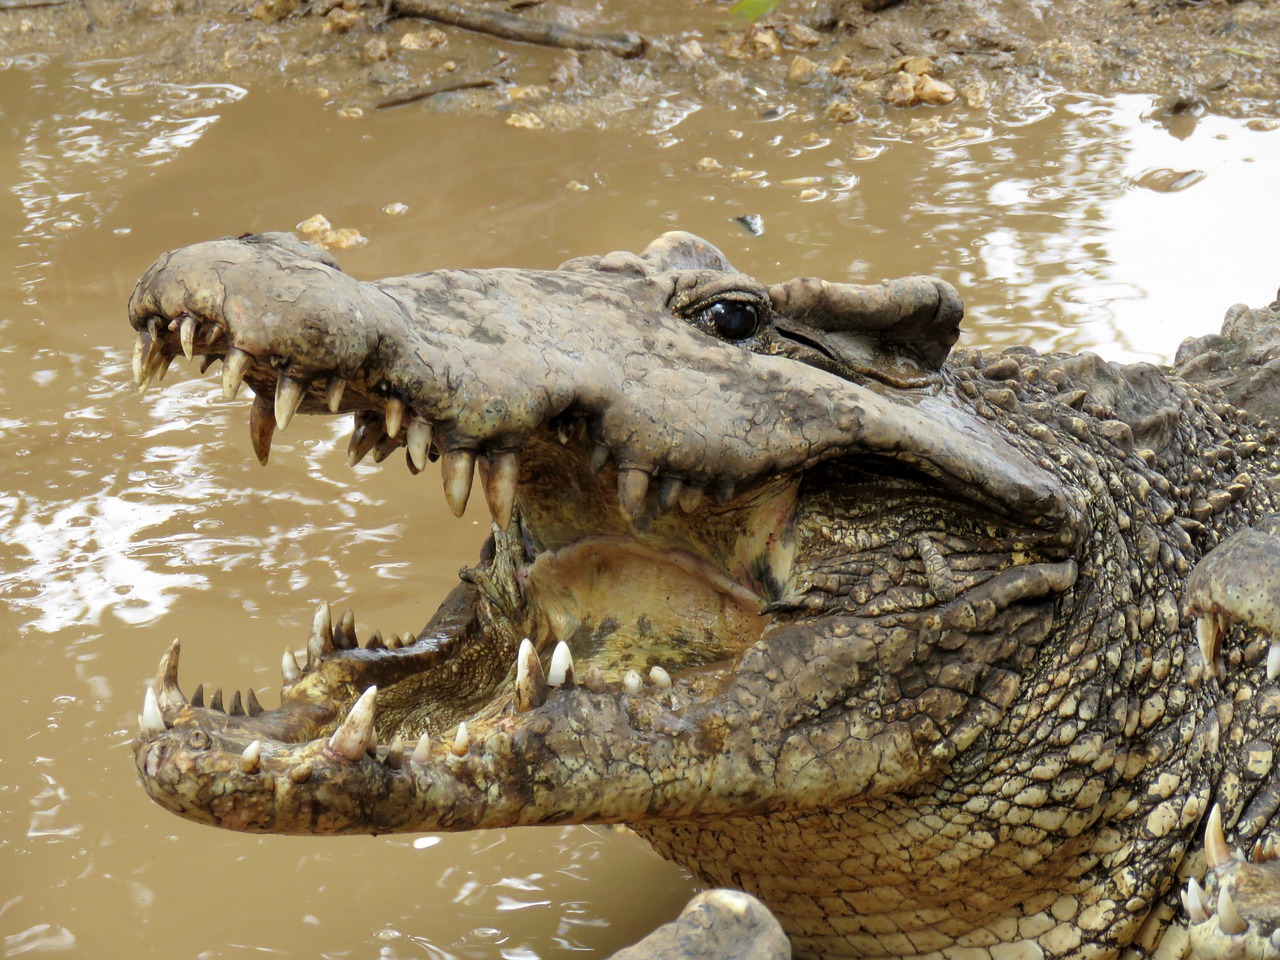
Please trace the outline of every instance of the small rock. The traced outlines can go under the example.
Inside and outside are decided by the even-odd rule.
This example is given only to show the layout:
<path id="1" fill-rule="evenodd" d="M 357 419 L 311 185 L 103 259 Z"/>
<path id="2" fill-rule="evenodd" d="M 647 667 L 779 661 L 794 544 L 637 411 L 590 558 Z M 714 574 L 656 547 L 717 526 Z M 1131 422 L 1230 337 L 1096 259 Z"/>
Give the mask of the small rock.
<path id="1" fill-rule="evenodd" d="M 332 231 L 332 224 L 321 214 L 316 214 L 295 225 L 295 229 L 304 240 L 314 241 Z"/>
<path id="2" fill-rule="evenodd" d="M 852 60 L 844 54 L 835 59 L 828 68 L 830 73 L 837 78 L 847 78 L 857 74 L 857 69 Z"/>
<path id="3" fill-rule="evenodd" d="M 825 113 L 827 119 L 841 123 L 849 123 L 858 121 L 861 117 L 857 107 L 848 101 L 836 100 L 828 104 Z"/>
<path id="4" fill-rule="evenodd" d="M 520 129 L 542 129 L 546 126 L 544 122 L 538 115 L 531 113 L 517 113 L 507 117 L 505 121 L 507 125 Z"/>
<path id="5" fill-rule="evenodd" d="M 694 38 L 679 45 L 676 49 L 676 58 L 682 66 L 688 67 L 704 58 L 705 52 L 701 44 Z"/>
<path id="6" fill-rule="evenodd" d="M 821 199 L 826 195 L 826 191 L 813 188 L 807 188 L 799 192 L 798 199 L 802 201 L 811 201 Z"/>
<path id="7" fill-rule="evenodd" d="M 912 121 L 908 127 L 908 135 L 922 139 L 926 139 L 935 136 L 941 131 L 943 118 L 941 114 L 934 114 L 930 116 L 918 118 Z"/>
<path id="8" fill-rule="evenodd" d="M 720 161 L 712 157 L 703 157 L 694 164 L 694 169 L 699 172 L 706 173 L 722 170 L 723 166 Z"/>
<path id="9" fill-rule="evenodd" d="M 447 36 L 442 30 L 434 29 L 423 30 L 407 33 L 400 38 L 399 43 L 402 49 L 413 51 L 419 51 L 439 48 L 447 42 Z"/>
<path id="10" fill-rule="evenodd" d="M 508 99 L 515 101 L 541 100 L 550 92 L 548 87 L 537 85 L 512 85 L 505 90 Z"/>
<path id="11" fill-rule="evenodd" d="M 1256 118 L 1247 122 L 1246 126 L 1249 130 L 1261 132 L 1268 132 L 1280 129 L 1280 120 L 1272 118 Z"/>
<path id="12" fill-rule="evenodd" d="M 910 107 L 919 102 L 916 90 L 916 78 L 910 74 L 903 72 L 895 73 L 888 89 L 883 95 L 883 99 L 891 105 L 901 107 Z"/>
<path id="13" fill-rule="evenodd" d="M 588 185 L 578 180 L 572 180 L 566 183 L 566 189 L 575 192 L 586 192 L 590 189 Z"/>
<path id="14" fill-rule="evenodd" d="M 375 36 L 366 41 L 361 48 L 361 54 L 364 60 L 371 63 L 384 61 L 390 58 L 391 54 L 390 45 L 385 37 Z"/>
<path id="15" fill-rule="evenodd" d="M 974 108 L 985 107 L 988 102 L 990 94 L 990 86 L 983 78 L 975 78 L 961 86 L 959 93 L 964 99 L 967 105 Z"/>
<path id="16" fill-rule="evenodd" d="M 250 11 L 250 16 L 267 23 L 275 23 L 286 18 L 295 12 L 300 5 L 300 0 L 263 0 Z"/>
<path id="17" fill-rule="evenodd" d="M 362 108 L 358 106 L 346 106 L 341 108 L 337 111 L 337 115 L 341 118 L 346 119 L 355 119 L 363 116 L 364 112 Z"/>
<path id="18" fill-rule="evenodd" d="M 345 34 L 361 22 L 362 18 L 360 14 L 349 11 L 341 7 L 335 7 L 326 15 L 324 24 L 322 26 L 322 31 L 328 33 Z"/>
<path id="19" fill-rule="evenodd" d="M 781 40 L 778 33 L 773 27 L 757 25 L 752 27 L 748 33 L 748 38 L 752 55 L 757 59 L 771 59 L 779 55 L 781 48 Z"/>
<path id="20" fill-rule="evenodd" d="M 408 212 L 409 208 L 407 205 L 401 202 L 393 202 L 385 205 L 380 209 L 382 213 L 389 216 L 402 216 Z"/>
<path id="21" fill-rule="evenodd" d="M 801 55 L 797 55 L 793 58 L 788 71 L 788 80 L 794 83 L 805 83 L 812 79 L 816 69 L 815 62 Z"/>
<path id="22" fill-rule="evenodd" d="M 550 70 L 549 79 L 551 84 L 565 87 L 574 85 L 579 81 L 581 74 L 581 56 L 575 51 L 569 50 L 561 57 L 555 61 Z"/>
<path id="23" fill-rule="evenodd" d="M 821 36 L 817 31 L 802 23 L 796 22 L 790 22 L 786 28 L 788 40 L 792 45 L 803 48 L 811 48 L 817 46 L 821 41 Z"/>
<path id="24" fill-rule="evenodd" d="M 923 73 L 917 78 L 915 86 L 915 94 L 919 102 L 934 105 L 944 105 L 952 103 L 957 97 L 956 90 L 950 85 L 942 81 L 937 80 L 927 73 Z"/>
<path id="25" fill-rule="evenodd" d="M 352 228 L 342 228 L 331 232 L 320 239 L 320 245 L 331 250 L 346 250 L 356 248 L 367 244 L 368 240 L 359 231 Z"/>
<path id="26" fill-rule="evenodd" d="M 733 222 L 740 224 L 751 236 L 760 236 L 765 232 L 763 220 L 762 216 L 758 214 L 748 214 L 732 218 Z"/>

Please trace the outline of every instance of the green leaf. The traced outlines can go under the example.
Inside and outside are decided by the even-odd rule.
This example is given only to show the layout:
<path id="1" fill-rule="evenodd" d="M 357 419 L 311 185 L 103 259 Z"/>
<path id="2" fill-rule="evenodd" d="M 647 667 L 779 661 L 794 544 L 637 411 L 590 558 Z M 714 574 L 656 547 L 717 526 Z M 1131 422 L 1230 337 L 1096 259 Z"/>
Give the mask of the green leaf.
<path id="1" fill-rule="evenodd" d="M 770 13 L 780 5 L 781 0 L 738 0 L 730 9 L 729 13 L 754 21 Z"/>

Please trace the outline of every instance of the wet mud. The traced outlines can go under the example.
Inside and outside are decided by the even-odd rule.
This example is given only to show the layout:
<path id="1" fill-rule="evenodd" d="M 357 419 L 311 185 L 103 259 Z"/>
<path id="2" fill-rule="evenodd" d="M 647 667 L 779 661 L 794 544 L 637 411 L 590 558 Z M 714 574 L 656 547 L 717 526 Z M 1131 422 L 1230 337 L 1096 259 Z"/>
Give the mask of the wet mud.
<path id="1" fill-rule="evenodd" d="M 248 837 L 186 824 L 150 804 L 136 783 L 130 747 L 144 688 L 169 642 L 182 638 L 184 679 L 276 698 L 281 649 L 300 645 L 317 600 L 354 608 L 361 637 L 420 626 L 475 555 L 488 523 L 482 503 L 458 521 L 445 505 L 437 472 L 412 477 L 399 459 L 347 469 L 347 423 L 298 418 L 260 469 L 249 446 L 245 404 L 219 400 L 218 381 L 178 362 L 162 385 L 140 399 L 131 383 L 127 299 L 135 278 L 162 250 L 222 235 L 296 228 L 330 244 L 346 270 L 365 278 L 447 266 L 552 266 L 572 256 L 640 247 L 667 228 L 700 232 L 762 281 L 809 275 L 852 281 L 933 272 L 959 287 L 968 305 L 963 345 L 1097 351 L 1112 359 L 1168 361 L 1182 338 L 1214 329 L 1231 302 L 1268 303 L 1280 279 L 1265 217 L 1280 206 L 1276 3 L 1089 4 L 1093 24 L 1073 24 L 1074 6 L 1026 4 L 904 3 L 880 12 L 789 3 L 754 29 L 711 3 L 538 5 L 525 12 L 590 29 L 644 33 L 651 50 L 635 60 L 518 44 L 400 17 L 383 22 L 379 7 L 299 5 L 286 15 L 221 1 L 84 2 L 0 9 L 0 233 L 9 283 L 0 289 L 0 658 L 0 933 L 4 957 L 551 957 L 614 951 L 676 914 L 694 885 L 630 834 L 607 828 L 554 828 L 452 836 L 332 839 Z M 380 109 L 435 84 L 439 92 Z"/>

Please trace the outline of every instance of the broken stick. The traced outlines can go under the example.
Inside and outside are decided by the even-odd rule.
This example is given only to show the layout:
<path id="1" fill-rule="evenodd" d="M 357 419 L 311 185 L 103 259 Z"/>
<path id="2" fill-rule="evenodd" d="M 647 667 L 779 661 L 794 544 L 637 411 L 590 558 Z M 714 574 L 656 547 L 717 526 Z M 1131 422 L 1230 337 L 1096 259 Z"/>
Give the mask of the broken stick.
<path id="1" fill-rule="evenodd" d="M 630 32 L 613 34 L 585 31 L 548 21 L 536 20 L 503 11 L 485 10 L 447 0 L 392 0 L 390 8 L 399 14 L 423 18 L 514 41 L 579 50 L 603 50 L 624 58 L 634 57 L 644 53 L 646 42 L 643 36 Z"/>

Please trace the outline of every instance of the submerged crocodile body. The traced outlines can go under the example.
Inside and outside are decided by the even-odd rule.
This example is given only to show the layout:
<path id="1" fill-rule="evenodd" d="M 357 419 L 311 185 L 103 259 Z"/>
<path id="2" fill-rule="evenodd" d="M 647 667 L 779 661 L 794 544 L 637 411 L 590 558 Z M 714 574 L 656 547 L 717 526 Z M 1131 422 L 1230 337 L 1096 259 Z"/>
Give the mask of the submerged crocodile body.
<path id="1" fill-rule="evenodd" d="M 135 758 L 143 784 L 157 803 L 194 820 L 247 831 L 330 833 L 444 830 L 568 822 L 622 822 L 708 883 L 754 893 L 780 918 L 798 957 L 1160 957 L 1274 954 L 1270 842 L 1280 799 L 1272 730 L 1280 711 L 1277 593 L 1276 485 L 1275 310 L 1234 310 L 1222 335 L 1186 345 L 1174 368 L 1107 364 L 1092 356 L 952 352 L 962 311 L 954 289 L 925 277 L 866 288 L 805 279 L 767 287 L 733 270 L 719 251 L 690 234 L 666 234 L 642 253 L 577 259 L 553 271 L 443 271 L 367 284 L 345 276 L 328 256 L 278 233 L 198 245 L 164 255 L 140 280 L 131 302 L 137 382 L 154 382 L 178 353 L 222 360 L 224 395 L 252 386 L 251 439 L 259 460 L 297 412 L 354 414 L 350 460 L 398 451 L 415 474 L 438 458 L 449 505 L 463 512 L 477 467 L 494 526 L 481 557 L 419 635 L 357 642 L 351 617 L 317 611 L 304 655 L 285 650 L 280 708 L 179 691 L 175 643 L 145 700 Z M 720 920 L 694 921 L 716 929 L 747 909 L 731 896 Z M 630 955 L 690 953 L 664 940 Z"/>

